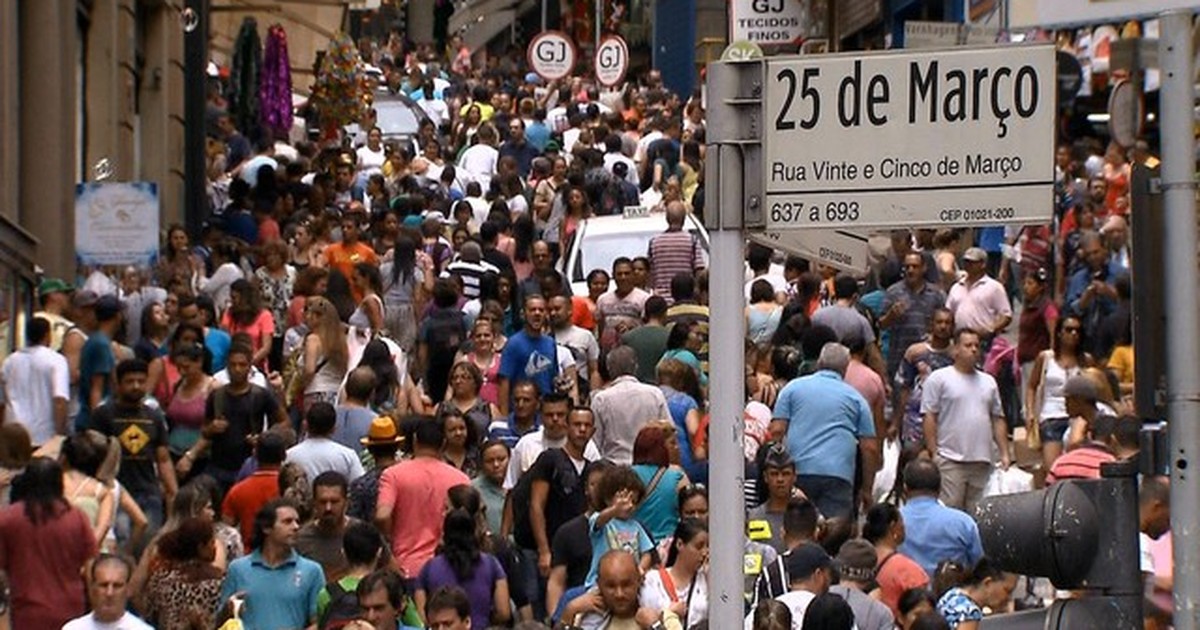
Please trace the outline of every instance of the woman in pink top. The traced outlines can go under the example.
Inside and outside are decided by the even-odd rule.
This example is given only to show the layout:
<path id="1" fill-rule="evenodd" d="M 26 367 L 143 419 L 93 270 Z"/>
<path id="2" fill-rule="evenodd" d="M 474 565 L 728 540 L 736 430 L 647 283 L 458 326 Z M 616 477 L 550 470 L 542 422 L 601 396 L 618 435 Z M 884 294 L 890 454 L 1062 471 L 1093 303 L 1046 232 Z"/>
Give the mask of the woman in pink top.
<path id="1" fill-rule="evenodd" d="M 222 317 L 221 327 L 232 336 L 244 332 L 250 337 L 253 351 L 252 364 L 266 371 L 266 361 L 271 351 L 274 333 L 274 318 L 271 312 L 262 307 L 261 293 L 248 280 L 240 279 L 231 284 L 230 307 Z"/>

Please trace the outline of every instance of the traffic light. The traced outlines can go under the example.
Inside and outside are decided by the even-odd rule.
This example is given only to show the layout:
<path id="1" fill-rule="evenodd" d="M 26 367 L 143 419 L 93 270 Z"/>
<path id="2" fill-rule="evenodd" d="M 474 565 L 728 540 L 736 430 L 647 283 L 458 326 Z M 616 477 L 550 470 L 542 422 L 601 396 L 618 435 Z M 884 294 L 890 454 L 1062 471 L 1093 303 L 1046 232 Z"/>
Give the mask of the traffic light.
<path id="1" fill-rule="evenodd" d="M 985 498 L 978 506 L 976 516 L 985 554 L 1005 570 L 1022 575 L 1048 577 L 1056 588 L 1076 591 L 1077 598 L 1056 600 L 1046 615 L 1045 629 L 1089 628 L 1132 629 L 1142 627 L 1143 584 L 1139 564 L 1137 468 L 1135 462 L 1114 462 L 1101 465 L 1102 478 L 1094 480 L 1064 480 L 1040 491 Z"/>

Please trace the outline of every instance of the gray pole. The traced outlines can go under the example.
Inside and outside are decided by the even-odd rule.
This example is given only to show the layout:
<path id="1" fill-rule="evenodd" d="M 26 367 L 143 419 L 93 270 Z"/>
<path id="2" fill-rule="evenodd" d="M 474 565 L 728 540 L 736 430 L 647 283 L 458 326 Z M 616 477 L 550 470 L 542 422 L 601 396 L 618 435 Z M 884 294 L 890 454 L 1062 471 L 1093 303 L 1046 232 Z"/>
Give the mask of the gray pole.
<path id="1" fill-rule="evenodd" d="M 1174 571 L 1174 627 L 1178 630 L 1200 630 L 1200 550 L 1196 538 L 1200 515 L 1200 385 L 1200 324 L 1197 320 L 1197 306 L 1200 302 L 1197 284 L 1197 219 L 1195 199 L 1195 143 L 1193 135 L 1193 102 L 1192 15 L 1190 11 L 1173 11 L 1162 14 L 1159 55 L 1162 77 L 1160 93 L 1162 152 L 1162 185 L 1165 209 L 1165 268 L 1165 311 L 1176 315 L 1167 318 L 1167 382 L 1171 479 L 1170 484 Z M 1159 280 L 1142 277 L 1141 282 Z"/>
<path id="2" fill-rule="evenodd" d="M 542 0 L 541 5 L 541 32 L 545 32 L 547 30 L 548 14 L 548 4 L 549 0 Z"/>
<path id="3" fill-rule="evenodd" d="M 743 565 L 745 528 L 743 436 L 744 366 L 744 323 L 742 213 L 744 205 L 743 147 L 736 145 L 738 112 L 728 104 L 738 95 L 737 70 L 728 63 L 709 64 L 708 93 L 710 129 L 708 156 L 706 162 L 706 220 L 711 236 L 710 301 L 710 425 L 709 440 L 710 540 L 709 623 L 712 628 L 741 628 L 743 617 Z"/>

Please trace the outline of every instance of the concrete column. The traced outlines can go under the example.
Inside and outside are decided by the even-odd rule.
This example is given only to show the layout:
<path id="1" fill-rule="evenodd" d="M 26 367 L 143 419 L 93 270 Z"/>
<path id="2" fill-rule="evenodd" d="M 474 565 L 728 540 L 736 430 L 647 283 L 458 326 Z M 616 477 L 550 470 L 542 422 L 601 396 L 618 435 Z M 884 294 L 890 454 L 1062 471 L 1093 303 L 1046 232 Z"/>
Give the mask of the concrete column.
<path id="1" fill-rule="evenodd" d="M 0 129 L 5 130 L 0 136 L 0 213 L 15 222 L 18 218 L 20 179 L 20 132 L 19 115 L 20 81 L 18 0 L 0 0 Z"/>
<path id="2" fill-rule="evenodd" d="M 18 64 L 21 80 L 18 94 L 21 141 L 18 148 L 20 181 L 17 214 L 20 225 L 40 240 L 36 261 L 50 273 L 64 277 L 74 277 L 74 206 L 76 116 L 77 110 L 76 69 L 78 35 L 74 2 L 29 2 L 14 0 L 19 7 Z"/>
<path id="3" fill-rule="evenodd" d="M 140 170 L 136 179 L 158 183 L 162 211 L 161 218 L 163 227 L 183 220 L 184 142 L 184 113 L 183 33 L 178 17 L 182 2 L 176 1 L 153 8 L 143 9 L 147 14 L 143 16 L 145 64 L 140 94 Z"/>
<path id="4" fill-rule="evenodd" d="M 90 179 L 90 167 L 101 159 L 107 158 L 113 167 L 113 179 L 119 181 L 131 181 L 137 173 L 134 148 L 135 68 L 134 48 L 136 33 L 136 0 L 96 0 L 92 8 L 92 22 L 87 39 L 85 108 L 87 112 L 87 122 L 85 135 L 85 164 L 89 171 L 83 174 Z"/>

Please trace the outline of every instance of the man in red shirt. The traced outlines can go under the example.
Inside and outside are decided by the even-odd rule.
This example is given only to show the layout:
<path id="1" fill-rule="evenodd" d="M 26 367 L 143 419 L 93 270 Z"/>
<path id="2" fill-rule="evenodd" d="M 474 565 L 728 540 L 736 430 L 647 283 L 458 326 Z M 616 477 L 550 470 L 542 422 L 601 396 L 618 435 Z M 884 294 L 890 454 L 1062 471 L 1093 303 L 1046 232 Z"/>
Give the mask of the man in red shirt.
<path id="1" fill-rule="evenodd" d="M 380 479 L 379 496 L 375 514 L 375 523 L 390 540 L 393 555 L 406 576 L 412 578 L 418 575 L 422 566 L 432 557 L 441 538 L 444 510 L 449 489 L 459 484 L 469 484 L 470 480 L 465 474 L 441 460 L 440 451 L 444 441 L 443 429 L 440 422 L 422 421 L 415 430 L 413 459 L 398 463 L 385 470 Z"/>
<path id="2" fill-rule="evenodd" d="M 256 448 L 258 467 L 254 473 L 234 485 L 224 499 L 222 506 L 222 518 L 228 524 L 239 528 L 248 554 L 251 550 L 250 543 L 253 538 L 254 518 L 258 510 L 270 500 L 279 496 L 279 486 L 278 477 L 280 468 L 286 456 L 286 442 L 282 436 L 273 432 L 264 432 L 261 437 Z"/>
<path id="3" fill-rule="evenodd" d="M 360 227 L 359 222 L 362 218 L 358 213 L 347 213 L 341 220 L 340 224 L 342 235 L 342 241 L 328 246 L 325 251 L 326 261 L 329 267 L 338 271 L 349 281 L 352 277 L 353 266 L 361 262 L 367 262 L 375 265 L 379 263 L 378 257 L 372 247 L 360 241 Z M 351 287 L 356 303 L 362 299 L 361 291 L 354 287 L 351 282 Z"/>

